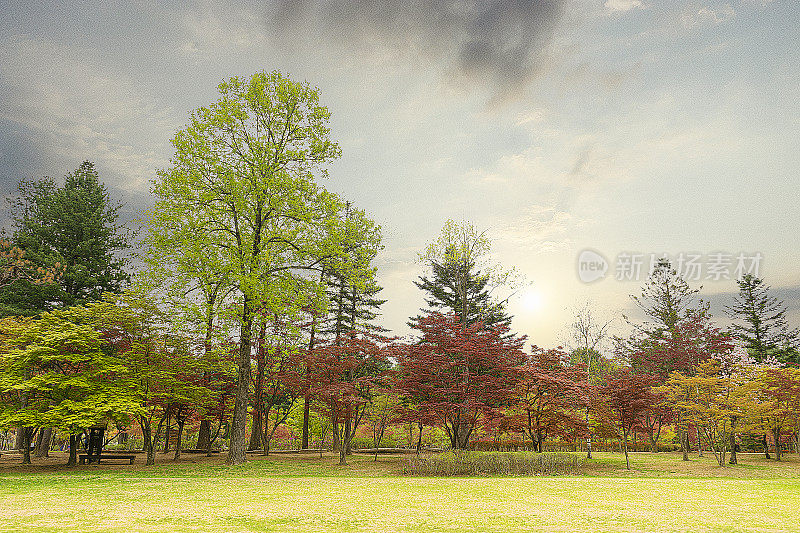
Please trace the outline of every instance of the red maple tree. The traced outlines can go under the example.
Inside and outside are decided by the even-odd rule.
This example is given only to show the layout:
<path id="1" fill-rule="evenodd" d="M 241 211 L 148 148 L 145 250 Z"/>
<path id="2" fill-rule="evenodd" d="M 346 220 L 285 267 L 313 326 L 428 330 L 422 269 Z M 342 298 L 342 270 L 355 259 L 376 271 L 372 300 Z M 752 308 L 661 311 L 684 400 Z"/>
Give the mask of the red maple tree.
<path id="1" fill-rule="evenodd" d="M 470 437 L 481 419 L 488 420 L 502 417 L 501 408 L 507 404 L 514 385 L 513 368 L 524 362 L 525 356 L 521 349 L 525 339 L 508 335 L 508 327 L 504 325 L 486 327 L 480 322 L 465 326 L 455 314 L 444 315 L 434 312 L 422 317 L 416 326 L 422 334 L 417 342 L 406 345 L 399 355 L 397 388 L 415 407 L 414 411 L 429 424 L 437 424 L 445 429 L 453 449 L 464 449 L 468 447 Z"/>
<path id="2" fill-rule="evenodd" d="M 579 411 L 586 405 L 588 384 L 585 369 L 581 366 L 568 365 L 569 355 L 559 348 L 547 350 L 534 346 L 524 364 L 514 368 L 516 385 L 512 394 L 513 407 L 508 412 L 503 424 L 504 428 L 519 431 L 531 441 L 535 450 L 542 453 L 543 442 L 550 436 L 557 435 L 567 438 L 573 438 L 585 433 L 586 425 L 585 416 Z"/>

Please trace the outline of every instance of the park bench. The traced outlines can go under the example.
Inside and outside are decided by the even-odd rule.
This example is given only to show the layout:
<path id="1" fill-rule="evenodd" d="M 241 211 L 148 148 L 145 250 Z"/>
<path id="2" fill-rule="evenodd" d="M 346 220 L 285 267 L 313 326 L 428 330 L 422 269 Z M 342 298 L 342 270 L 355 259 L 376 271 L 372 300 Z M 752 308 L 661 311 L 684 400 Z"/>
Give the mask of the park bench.
<path id="1" fill-rule="evenodd" d="M 133 464 L 135 455 L 131 454 L 103 454 L 99 455 L 79 454 L 79 463 L 84 465 L 87 461 L 90 463 L 95 462 L 99 463 L 101 459 L 106 460 L 129 460 L 129 464 Z"/>

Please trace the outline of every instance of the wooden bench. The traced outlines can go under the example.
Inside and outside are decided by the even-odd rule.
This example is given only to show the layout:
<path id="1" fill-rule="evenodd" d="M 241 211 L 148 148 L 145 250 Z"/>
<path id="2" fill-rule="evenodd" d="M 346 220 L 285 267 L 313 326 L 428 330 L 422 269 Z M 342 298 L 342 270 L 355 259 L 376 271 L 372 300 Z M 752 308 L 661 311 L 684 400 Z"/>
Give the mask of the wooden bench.
<path id="1" fill-rule="evenodd" d="M 88 460 L 90 464 L 96 459 L 98 463 L 104 459 L 125 460 L 129 460 L 129 464 L 133 464 L 134 462 L 135 455 L 131 455 L 127 454 L 124 455 L 120 454 L 102 454 L 99 456 L 90 455 L 86 454 L 79 454 L 79 464 L 85 464 Z"/>

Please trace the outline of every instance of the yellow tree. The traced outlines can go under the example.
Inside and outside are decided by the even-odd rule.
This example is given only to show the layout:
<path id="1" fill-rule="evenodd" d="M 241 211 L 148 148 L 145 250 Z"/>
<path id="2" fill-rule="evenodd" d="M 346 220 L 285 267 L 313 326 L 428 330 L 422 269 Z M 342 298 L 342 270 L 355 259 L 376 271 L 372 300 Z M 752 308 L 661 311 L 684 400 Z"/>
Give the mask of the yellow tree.
<path id="1" fill-rule="evenodd" d="M 723 466 L 732 442 L 731 436 L 733 427 L 745 408 L 746 395 L 740 381 L 723 372 L 721 363 L 715 359 L 709 359 L 697 365 L 695 375 L 687 376 L 679 372 L 673 372 L 664 386 L 656 390 L 665 393 L 664 402 L 672 407 L 678 416 L 678 423 L 684 431 L 692 424 L 697 428 L 699 437 L 712 451 L 719 465 Z"/>
<path id="2" fill-rule="evenodd" d="M 800 405 L 800 369 L 793 367 L 785 367 L 783 368 L 762 368 L 757 376 L 759 389 L 757 408 L 758 419 L 762 422 L 764 428 L 772 433 L 775 444 L 775 458 L 780 462 L 782 455 L 781 439 L 785 430 L 796 427 Z"/>

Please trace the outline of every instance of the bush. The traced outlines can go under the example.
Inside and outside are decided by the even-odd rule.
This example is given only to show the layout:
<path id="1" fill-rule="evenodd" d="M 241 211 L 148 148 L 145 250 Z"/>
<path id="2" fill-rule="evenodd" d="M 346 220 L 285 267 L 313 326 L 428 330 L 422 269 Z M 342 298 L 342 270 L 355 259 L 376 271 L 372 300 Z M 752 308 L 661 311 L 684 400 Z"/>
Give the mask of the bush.
<path id="1" fill-rule="evenodd" d="M 404 474 L 418 476 L 469 476 L 492 475 L 554 475 L 579 474 L 583 461 L 579 455 L 566 453 L 503 452 L 451 451 L 433 455 L 410 458 L 404 467 Z"/>

